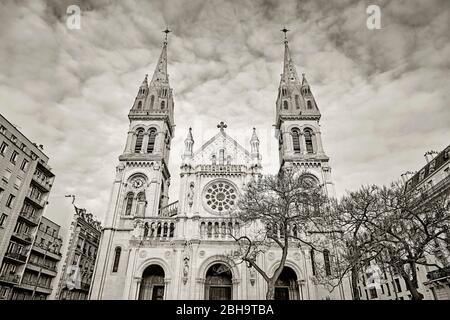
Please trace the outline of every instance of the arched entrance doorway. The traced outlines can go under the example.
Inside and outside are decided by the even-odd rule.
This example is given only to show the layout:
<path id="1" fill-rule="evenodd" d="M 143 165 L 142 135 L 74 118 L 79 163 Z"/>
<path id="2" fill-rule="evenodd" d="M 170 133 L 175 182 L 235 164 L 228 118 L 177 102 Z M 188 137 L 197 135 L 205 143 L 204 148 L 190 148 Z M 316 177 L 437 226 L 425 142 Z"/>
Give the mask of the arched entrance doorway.
<path id="1" fill-rule="evenodd" d="M 231 300 L 232 298 L 233 285 L 232 282 L 232 274 L 230 268 L 224 264 L 220 263 L 216 263 L 209 268 L 206 274 L 205 291 L 205 300 Z"/>
<path id="2" fill-rule="evenodd" d="M 150 265 L 145 269 L 143 273 L 140 287 L 139 300 L 163 300 L 164 298 L 165 283 L 164 280 L 165 275 L 164 271 L 160 266 L 156 265 Z"/>
<path id="3" fill-rule="evenodd" d="M 299 289 L 297 280 L 297 276 L 294 270 L 289 267 L 284 267 L 283 270 L 275 284 L 275 300 L 299 300 Z"/>

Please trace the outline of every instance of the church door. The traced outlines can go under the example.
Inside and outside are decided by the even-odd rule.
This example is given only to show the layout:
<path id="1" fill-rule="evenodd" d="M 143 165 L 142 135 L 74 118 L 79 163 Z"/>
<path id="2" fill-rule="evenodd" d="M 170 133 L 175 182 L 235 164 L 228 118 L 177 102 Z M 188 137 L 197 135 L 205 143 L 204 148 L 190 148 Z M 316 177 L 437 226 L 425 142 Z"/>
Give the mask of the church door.
<path id="1" fill-rule="evenodd" d="M 205 292 L 205 299 L 210 300 L 232 300 L 232 291 L 233 287 L 232 282 L 232 276 L 231 272 L 229 268 L 223 264 L 215 264 L 209 268 L 206 275 Z"/>
<path id="2" fill-rule="evenodd" d="M 165 277 L 164 271 L 160 266 L 154 265 L 150 265 L 152 266 L 147 267 L 143 273 L 140 287 L 139 300 L 163 300 L 164 298 L 165 285 L 164 280 L 164 275 Z"/>
<path id="3" fill-rule="evenodd" d="M 275 284 L 275 300 L 299 300 L 299 287 L 297 281 L 297 277 L 295 271 L 288 267 L 285 267 L 277 280 Z"/>

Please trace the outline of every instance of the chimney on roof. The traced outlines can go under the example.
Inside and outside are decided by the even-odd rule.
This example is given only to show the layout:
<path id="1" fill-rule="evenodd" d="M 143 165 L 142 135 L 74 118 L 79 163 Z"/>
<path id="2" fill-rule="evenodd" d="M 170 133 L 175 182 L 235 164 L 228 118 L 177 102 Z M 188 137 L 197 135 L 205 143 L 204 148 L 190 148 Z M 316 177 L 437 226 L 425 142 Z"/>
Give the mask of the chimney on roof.
<path id="1" fill-rule="evenodd" d="M 404 173 L 401 176 L 403 183 L 405 183 L 415 174 L 412 172 L 408 171 Z"/>
<path id="2" fill-rule="evenodd" d="M 439 153 L 435 151 L 429 151 L 425 153 L 424 156 L 427 162 L 427 164 L 432 161 L 433 158 L 435 154 Z"/>

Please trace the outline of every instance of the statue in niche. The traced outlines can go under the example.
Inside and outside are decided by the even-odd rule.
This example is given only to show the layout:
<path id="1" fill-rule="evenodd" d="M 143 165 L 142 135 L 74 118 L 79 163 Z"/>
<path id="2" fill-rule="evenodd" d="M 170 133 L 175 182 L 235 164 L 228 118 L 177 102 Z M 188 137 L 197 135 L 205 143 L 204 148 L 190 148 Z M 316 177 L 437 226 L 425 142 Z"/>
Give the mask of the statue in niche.
<path id="1" fill-rule="evenodd" d="M 193 206 L 194 196 L 194 184 L 192 181 L 190 184 L 188 193 L 187 197 L 188 201 L 188 205 L 191 207 Z"/>

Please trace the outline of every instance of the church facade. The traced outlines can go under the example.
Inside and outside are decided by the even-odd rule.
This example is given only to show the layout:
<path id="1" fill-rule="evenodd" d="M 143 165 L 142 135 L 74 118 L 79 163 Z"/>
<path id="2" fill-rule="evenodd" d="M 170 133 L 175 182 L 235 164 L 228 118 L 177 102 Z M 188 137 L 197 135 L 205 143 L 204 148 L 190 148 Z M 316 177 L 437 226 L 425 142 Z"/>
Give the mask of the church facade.
<path id="1" fill-rule="evenodd" d="M 133 300 L 190 299 L 200 300 L 215 299 L 265 299 L 267 286 L 263 278 L 244 264 L 231 265 L 225 256 L 233 250 L 235 242 L 229 235 L 230 231 L 240 234 L 247 231 L 228 213 L 234 209 L 245 185 L 252 179 L 262 174 L 261 158 L 256 128 L 249 130 L 250 150 L 247 150 L 226 133 L 226 124 L 220 122 L 217 134 L 196 150 L 191 128 L 187 134 L 180 172 L 180 186 L 178 202 L 168 203 L 168 192 L 170 181 L 169 163 L 171 142 L 174 135 L 174 98 L 167 71 L 167 54 L 168 46 L 166 37 L 152 79 L 145 77 L 129 114 L 130 125 L 123 154 L 119 158 L 109 204 L 90 295 L 90 299 L 129 299 Z M 321 115 L 304 74 L 299 77 L 291 57 L 288 42 L 285 38 L 283 69 L 276 102 L 276 137 L 279 143 L 280 170 L 286 168 L 307 171 L 315 182 L 322 184 L 326 193 L 334 196 L 329 160 L 323 149 L 319 122 Z M 315 281 L 314 259 L 320 259 L 312 254 L 310 248 L 290 248 L 285 268 L 276 285 L 276 299 L 351 299 L 338 289 L 331 291 Z M 259 257 L 259 264 L 268 274 L 273 273 L 282 253 L 274 248 Z"/>

